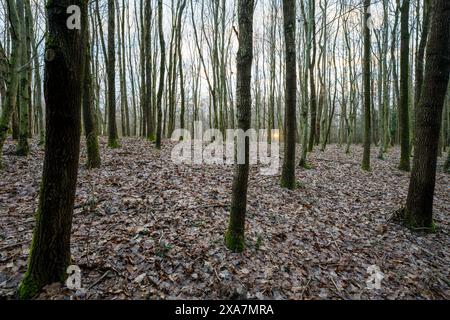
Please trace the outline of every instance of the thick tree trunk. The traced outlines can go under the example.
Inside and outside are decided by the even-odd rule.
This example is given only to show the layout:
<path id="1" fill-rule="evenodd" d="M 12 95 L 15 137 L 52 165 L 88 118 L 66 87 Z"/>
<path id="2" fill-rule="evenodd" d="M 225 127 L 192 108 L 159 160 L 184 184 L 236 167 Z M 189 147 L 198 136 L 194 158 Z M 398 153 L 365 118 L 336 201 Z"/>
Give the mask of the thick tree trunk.
<path id="1" fill-rule="evenodd" d="M 442 111 L 449 80 L 450 65 L 448 55 L 450 51 L 450 31 L 448 22 L 450 21 L 450 2 L 446 0 L 435 0 L 433 8 L 434 12 L 426 52 L 426 62 L 425 73 L 421 96 L 416 115 L 414 147 L 414 157 L 405 215 L 405 224 L 414 229 L 429 229 L 433 227 L 433 202 L 435 186 L 439 134 L 442 121 Z"/>
<path id="2" fill-rule="evenodd" d="M 47 123 L 44 167 L 35 227 L 30 253 L 28 269 L 19 289 L 19 297 L 25 299 L 34 297 L 45 285 L 60 281 L 64 281 L 66 277 L 66 270 L 71 261 L 70 246 L 70 239 L 77 178 L 79 155 L 81 107 L 83 75 L 83 65 L 85 58 L 85 44 L 83 33 L 77 30 L 69 30 L 66 25 L 67 17 L 66 8 L 70 5 L 78 5 L 82 10 L 83 27 L 86 27 L 87 11 L 87 3 L 83 0 L 47 1 L 48 30 L 45 59 L 45 91 Z"/>
<path id="3" fill-rule="evenodd" d="M 238 0 L 239 43 L 239 47 L 237 55 L 237 72 L 236 103 L 238 114 L 238 128 L 245 132 L 250 128 L 251 120 L 251 75 L 253 55 L 253 24 L 254 0 Z M 228 249 L 235 252 L 242 252 L 245 247 L 245 238 L 244 234 L 245 228 L 245 219 L 247 203 L 247 195 L 249 168 L 249 142 L 246 138 L 245 145 L 245 164 L 236 164 L 232 192 L 232 199 L 229 225 L 225 237 L 225 242 Z"/>
<path id="4" fill-rule="evenodd" d="M 296 104 L 297 86 L 296 63 L 296 54 L 295 35 L 296 27 L 295 18 L 296 10 L 295 0 L 283 0 L 284 29 L 285 39 L 285 48 L 286 52 L 285 56 L 286 62 L 286 69 L 285 98 L 286 102 L 285 113 L 285 151 L 281 182 L 281 186 L 292 190 L 296 188 L 295 162 L 296 154 Z"/>

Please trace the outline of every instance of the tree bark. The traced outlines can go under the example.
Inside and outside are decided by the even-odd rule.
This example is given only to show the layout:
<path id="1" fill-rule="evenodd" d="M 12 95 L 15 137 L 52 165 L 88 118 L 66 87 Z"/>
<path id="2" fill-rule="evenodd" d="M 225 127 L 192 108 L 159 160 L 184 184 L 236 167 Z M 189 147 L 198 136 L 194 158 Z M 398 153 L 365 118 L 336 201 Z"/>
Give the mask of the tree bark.
<path id="1" fill-rule="evenodd" d="M 253 54 L 253 24 L 254 0 L 238 0 L 238 14 L 239 32 L 238 37 L 239 43 L 239 47 L 237 55 L 236 103 L 238 114 L 238 128 L 245 132 L 250 128 L 251 122 L 251 77 Z M 248 176 L 249 174 L 249 142 L 246 138 L 245 145 L 245 164 L 236 164 L 232 190 L 232 197 L 230 219 L 228 229 L 225 236 L 225 242 L 228 249 L 235 252 L 242 252 L 245 247 L 245 219 L 247 203 Z"/>
<path id="2" fill-rule="evenodd" d="M 21 26 L 17 10 L 16 3 L 14 0 L 7 0 L 8 14 L 10 22 L 10 34 L 12 45 L 11 55 L 10 59 L 9 80 L 7 84 L 7 88 L 4 107 L 0 120 L 0 170 L 2 167 L 2 157 L 3 149 L 12 115 L 16 107 L 18 87 L 19 85 L 19 78 L 18 69 L 20 65 L 22 52 L 21 33 Z"/>
<path id="3" fill-rule="evenodd" d="M 296 105 L 297 85 L 296 62 L 296 50 L 295 37 L 296 25 L 295 21 L 296 9 L 295 0 L 283 0 L 284 29 L 285 39 L 285 48 L 286 52 L 285 56 L 286 70 L 285 97 L 286 102 L 285 113 L 285 151 L 281 182 L 281 186 L 292 190 L 296 188 L 295 162 L 296 154 Z"/>
<path id="4" fill-rule="evenodd" d="M 311 116 L 310 123 L 310 134 L 309 138 L 308 151 L 311 152 L 313 151 L 314 147 L 316 128 L 317 116 L 317 99 L 315 78 L 314 69 L 315 69 L 316 53 L 316 35 L 315 12 L 315 0 L 310 0 L 310 14 L 309 18 L 311 37 L 310 42 L 311 40 L 312 53 L 310 61 L 309 69 L 310 87 L 310 112 Z"/>
<path id="5" fill-rule="evenodd" d="M 422 32 L 419 47 L 416 54 L 415 79 L 414 105 L 414 119 L 416 119 L 416 111 L 419 105 L 423 82 L 425 60 L 424 62 L 426 44 L 427 44 L 428 35 L 430 23 L 430 0 L 424 0 L 423 15 L 422 28 Z"/>
<path id="6" fill-rule="evenodd" d="M 47 1 L 46 9 L 48 21 L 48 32 L 46 45 L 45 78 L 45 91 L 47 123 L 44 166 L 35 227 L 27 272 L 19 287 L 19 298 L 28 299 L 33 297 L 46 285 L 66 279 L 66 270 L 71 261 L 70 246 L 70 238 L 78 170 L 79 154 L 82 88 L 83 78 L 83 65 L 85 58 L 85 43 L 83 33 L 77 30 L 69 30 L 66 25 L 68 15 L 65 8 L 74 4 L 82 8 L 82 26 L 86 27 L 87 11 L 87 2 L 83 0 Z"/>
<path id="7" fill-rule="evenodd" d="M 160 47 L 160 71 L 159 69 L 160 74 L 159 85 L 157 97 L 157 119 L 156 142 L 156 148 L 161 149 L 162 129 L 162 100 L 164 88 L 165 68 L 165 55 L 166 55 L 163 25 L 162 21 L 163 19 L 163 7 L 162 0 L 158 0 L 158 24 Z"/>
<path id="8" fill-rule="evenodd" d="M 371 140 L 371 80 L 370 82 L 371 76 L 370 74 L 371 70 L 371 34 L 369 24 L 370 13 L 368 12 L 371 5 L 371 0 L 364 0 L 364 21 L 363 26 L 364 32 L 364 48 L 363 71 L 364 95 L 364 149 L 363 154 L 362 169 L 367 171 L 370 170 L 370 162 Z"/>
<path id="9" fill-rule="evenodd" d="M 28 141 L 29 133 L 29 123 L 30 119 L 29 108 L 30 97 L 29 84 L 30 79 L 28 78 L 30 64 L 28 63 L 29 59 L 29 52 L 28 48 L 29 44 L 28 40 L 28 29 L 27 18 L 25 14 L 25 4 L 24 0 L 16 0 L 21 29 L 21 39 L 22 43 L 21 62 L 21 69 L 19 75 L 20 79 L 19 83 L 18 98 L 18 108 L 20 116 L 19 121 L 19 138 L 17 146 L 16 153 L 19 156 L 27 156 L 29 153 L 29 145 Z"/>
<path id="10" fill-rule="evenodd" d="M 86 34 L 84 36 L 86 40 L 86 48 L 84 68 L 83 95 L 83 121 L 86 140 L 87 154 L 87 160 L 86 167 L 89 169 L 100 168 L 101 164 L 100 152 L 99 151 L 97 121 L 96 123 L 95 117 L 92 76 L 91 67 L 90 41 L 89 40 L 90 35 L 88 26 L 85 29 Z"/>
<path id="11" fill-rule="evenodd" d="M 108 146 L 111 148 L 116 148 L 120 147 L 118 139 L 117 127 L 116 120 L 116 103 L 115 72 L 116 59 L 115 58 L 115 0 L 108 0 L 108 54 L 107 65 L 108 87 Z"/>
<path id="12" fill-rule="evenodd" d="M 184 10 L 186 6 L 186 0 L 183 1 L 180 8 L 179 19 L 178 23 L 179 33 L 177 42 L 178 42 L 177 46 L 178 54 L 178 63 L 180 82 L 181 107 L 180 110 L 180 128 L 185 129 L 185 95 L 184 80 L 183 63 L 183 59 L 181 43 L 182 33 L 183 29 L 182 22 L 182 15 Z"/>
<path id="13" fill-rule="evenodd" d="M 448 55 L 450 51 L 450 31 L 448 23 L 450 19 L 450 2 L 446 0 L 435 0 L 433 8 L 434 12 L 426 52 L 426 62 L 425 73 L 421 96 L 416 115 L 414 147 L 414 156 L 405 215 L 405 224 L 413 229 L 433 229 L 433 202 L 435 187 L 439 134 L 442 121 L 442 111 L 449 80 L 450 66 Z"/>
<path id="14" fill-rule="evenodd" d="M 410 50 L 409 47 L 410 41 L 409 22 L 410 0 L 403 0 L 401 11 L 401 42 L 400 65 L 400 98 L 399 113 L 400 135 L 401 152 L 399 169 L 405 171 L 410 171 L 410 139 L 409 116 L 409 54 Z"/>
<path id="15" fill-rule="evenodd" d="M 39 132 L 39 145 L 43 145 L 45 141 L 45 132 L 44 117 L 42 101 L 42 86 L 40 65 L 39 60 L 38 47 L 38 43 L 36 43 L 35 32 L 32 36 L 33 56 L 34 54 L 33 60 L 35 76 L 34 80 L 35 84 L 35 105 L 37 113 L 37 125 Z"/>

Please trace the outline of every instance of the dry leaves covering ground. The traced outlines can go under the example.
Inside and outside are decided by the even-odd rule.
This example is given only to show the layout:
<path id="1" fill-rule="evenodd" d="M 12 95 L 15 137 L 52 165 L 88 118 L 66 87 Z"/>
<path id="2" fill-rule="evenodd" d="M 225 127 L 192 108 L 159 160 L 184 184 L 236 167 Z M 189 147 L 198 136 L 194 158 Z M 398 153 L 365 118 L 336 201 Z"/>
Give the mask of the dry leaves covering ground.
<path id="1" fill-rule="evenodd" d="M 278 183 L 279 177 L 259 176 L 257 168 L 253 168 L 250 181 L 247 232 L 247 251 L 241 255 L 228 252 L 222 242 L 228 219 L 228 210 L 233 168 L 216 166 L 176 166 L 170 162 L 171 145 L 167 143 L 162 151 L 157 151 L 147 142 L 136 139 L 122 139 L 122 149 L 108 150 L 102 140 L 103 168 L 89 172 L 81 165 L 73 225 L 72 247 L 73 261 L 82 268 L 84 293 L 75 293 L 57 284 L 47 287 L 40 299 L 157 299 L 196 298 L 301 299 L 450 299 L 450 204 L 449 175 L 443 174 L 440 163 L 436 189 L 435 214 L 439 229 L 437 233 L 429 235 L 415 234 L 390 221 L 391 213 L 403 204 L 406 196 L 409 175 L 396 170 L 399 156 L 398 150 L 392 150 L 385 161 L 376 160 L 377 150 L 373 150 L 373 172 L 367 173 L 360 171 L 361 148 L 354 146 L 352 154 L 347 155 L 337 146 L 330 146 L 326 152 L 317 151 L 309 156 L 312 170 L 298 170 L 297 174 L 304 187 L 292 192 L 281 189 Z M 43 151 L 34 143 L 31 155 L 26 159 L 13 156 L 14 146 L 9 140 L 5 154 L 5 169 L 0 178 L 0 297 L 10 298 L 24 273 L 32 232 L 42 165 Z M 367 267 L 376 264 L 385 275 L 380 290 L 366 289 Z M 83 147 L 81 163 L 85 163 L 85 151 Z"/>

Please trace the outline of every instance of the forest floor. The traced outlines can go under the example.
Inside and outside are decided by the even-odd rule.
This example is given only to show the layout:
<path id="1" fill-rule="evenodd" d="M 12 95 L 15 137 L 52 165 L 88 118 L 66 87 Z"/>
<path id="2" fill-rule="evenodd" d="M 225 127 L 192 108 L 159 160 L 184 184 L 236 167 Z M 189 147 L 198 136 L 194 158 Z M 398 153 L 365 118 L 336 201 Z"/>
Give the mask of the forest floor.
<path id="1" fill-rule="evenodd" d="M 376 159 L 377 148 L 373 147 L 373 172 L 364 172 L 360 170 L 361 148 L 356 146 L 348 156 L 339 146 L 330 146 L 326 152 L 317 151 L 309 155 L 311 169 L 296 171 L 303 187 L 290 192 L 279 187 L 279 176 L 269 177 L 260 175 L 256 167 L 252 168 L 249 186 L 246 240 L 248 249 L 242 254 L 229 253 L 222 242 L 227 225 L 233 170 L 228 166 L 202 166 L 174 165 L 170 160 L 171 144 L 167 142 L 162 151 L 158 151 L 145 141 L 134 139 L 122 139 L 122 149 L 108 150 L 103 139 L 101 145 L 103 165 L 100 170 L 89 171 L 80 165 L 72 238 L 73 261 L 82 269 L 82 283 L 85 293 L 76 293 L 58 284 L 47 287 L 40 299 L 225 299 L 229 298 L 272 299 L 450 299 L 450 175 L 442 174 L 442 158 L 439 163 L 434 211 L 438 229 L 435 234 L 414 233 L 389 220 L 392 214 L 404 204 L 410 175 L 396 169 L 399 156 L 398 149 L 391 150 L 384 161 Z M 7 141 L 4 163 L 6 167 L 0 178 L 0 298 L 11 298 L 26 269 L 42 168 L 43 151 L 34 142 L 29 158 L 14 157 L 14 145 Z M 366 282 L 369 278 L 368 267 L 376 265 L 384 275 L 380 290 L 368 290 Z M 83 145 L 81 164 L 85 163 L 85 149 Z"/>

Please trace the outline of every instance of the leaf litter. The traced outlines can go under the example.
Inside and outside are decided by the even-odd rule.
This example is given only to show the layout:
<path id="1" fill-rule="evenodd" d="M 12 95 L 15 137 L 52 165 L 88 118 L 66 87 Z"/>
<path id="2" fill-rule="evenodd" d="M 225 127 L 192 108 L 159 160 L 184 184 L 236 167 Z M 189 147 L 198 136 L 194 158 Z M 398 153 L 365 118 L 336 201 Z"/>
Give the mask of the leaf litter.
<path id="1" fill-rule="evenodd" d="M 279 185 L 279 176 L 261 176 L 257 166 L 251 167 L 246 225 L 246 251 L 242 254 L 231 253 L 224 247 L 223 236 L 227 226 L 233 170 L 232 166 L 176 165 L 169 161 L 173 143 L 167 142 L 160 152 L 143 139 L 122 139 L 122 149 L 108 150 L 105 139 L 101 139 L 102 169 L 88 171 L 84 166 L 86 156 L 84 143 L 82 147 L 71 243 L 73 263 L 81 267 L 83 291 L 75 292 L 58 283 L 46 287 L 38 299 L 450 299 L 450 293 L 450 216 L 450 177 L 442 172 L 441 160 L 437 176 L 434 215 L 439 228 L 435 234 L 413 233 L 397 224 L 389 222 L 393 212 L 405 203 L 410 174 L 398 171 L 399 149 L 393 148 L 383 161 L 376 158 L 377 151 L 373 148 L 371 173 L 360 170 L 362 148 L 354 146 L 351 154 L 345 154 L 344 148 L 333 144 L 324 152 L 319 151 L 309 154 L 310 170 L 297 169 L 297 177 L 302 187 L 294 191 L 284 190 Z M 33 142 L 30 157 L 22 158 L 14 156 L 14 144 L 9 140 L 6 144 L 4 168 L 0 182 L 0 298 L 11 299 L 25 271 L 32 234 L 42 168 L 43 150 Z M 378 266 L 384 275 L 379 291 L 367 289 L 368 266 Z"/>

